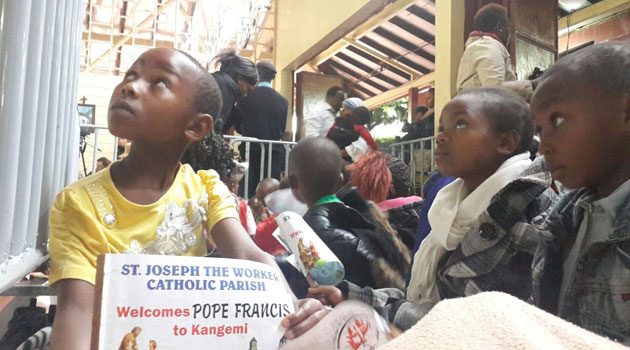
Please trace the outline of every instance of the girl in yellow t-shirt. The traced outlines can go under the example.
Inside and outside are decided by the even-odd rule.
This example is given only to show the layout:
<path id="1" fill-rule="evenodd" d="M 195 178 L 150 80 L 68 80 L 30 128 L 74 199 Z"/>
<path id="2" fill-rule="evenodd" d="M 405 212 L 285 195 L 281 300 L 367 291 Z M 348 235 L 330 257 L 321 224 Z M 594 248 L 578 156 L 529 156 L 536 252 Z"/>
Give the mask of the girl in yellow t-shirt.
<path id="1" fill-rule="evenodd" d="M 213 118 L 221 109 L 221 93 L 213 78 L 194 58 L 183 52 L 171 49 L 153 49 L 146 52 L 133 64 L 112 94 L 108 112 L 108 124 L 111 134 L 134 141 L 127 157 L 96 174 L 70 185 L 59 194 L 51 211 L 49 248 L 51 259 L 50 283 L 58 290 L 58 306 L 52 334 L 52 350 L 88 349 L 90 345 L 96 261 L 99 254 L 129 252 L 202 256 L 206 253 L 203 230 L 207 231 L 224 256 L 262 262 L 275 266 L 273 259 L 258 249 L 240 224 L 229 191 L 213 170 L 195 172 L 187 165 L 182 165 L 179 158 L 190 145 L 203 139 L 213 129 Z M 326 312 L 317 300 L 301 301 L 297 311 L 282 321 L 288 338 L 295 337 L 316 323 Z"/>

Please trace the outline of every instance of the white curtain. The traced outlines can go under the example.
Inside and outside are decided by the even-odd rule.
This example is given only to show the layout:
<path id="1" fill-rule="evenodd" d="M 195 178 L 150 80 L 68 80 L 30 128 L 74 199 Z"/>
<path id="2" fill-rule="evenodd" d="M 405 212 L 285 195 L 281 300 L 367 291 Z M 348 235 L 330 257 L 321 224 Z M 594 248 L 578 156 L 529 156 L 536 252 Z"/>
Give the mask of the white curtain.
<path id="1" fill-rule="evenodd" d="M 77 177 L 78 128 L 76 91 L 78 78 L 81 25 L 84 14 L 84 0 L 0 0 L 0 292 L 4 291 L 45 260 L 48 235 L 48 213 L 57 193 Z"/>

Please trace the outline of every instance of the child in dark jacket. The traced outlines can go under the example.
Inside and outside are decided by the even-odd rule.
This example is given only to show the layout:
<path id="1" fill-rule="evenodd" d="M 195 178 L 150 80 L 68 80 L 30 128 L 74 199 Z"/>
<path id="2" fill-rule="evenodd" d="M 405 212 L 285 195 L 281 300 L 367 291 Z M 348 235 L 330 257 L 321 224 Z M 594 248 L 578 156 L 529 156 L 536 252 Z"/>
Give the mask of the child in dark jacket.
<path id="1" fill-rule="evenodd" d="M 344 265 L 347 279 L 361 286 L 404 286 L 404 277 L 409 265 L 409 256 L 403 244 L 395 235 L 393 231 L 383 229 L 353 208 L 346 205 L 334 194 L 342 177 L 341 168 L 342 161 L 339 150 L 333 142 L 325 138 L 307 138 L 296 145 L 290 154 L 289 167 L 289 180 L 294 196 L 310 208 L 304 216 L 305 220 L 328 246 Z"/>
<path id="2" fill-rule="evenodd" d="M 358 160 L 347 167 L 351 172 L 350 177 L 351 182 L 358 190 L 362 198 L 374 202 L 379 211 L 383 212 L 386 219 L 408 249 L 413 249 L 415 234 L 418 223 L 419 212 L 422 206 L 422 198 L 412 195 L 409 169 L 403 161 L 377 151 L 367 153 Z"/>

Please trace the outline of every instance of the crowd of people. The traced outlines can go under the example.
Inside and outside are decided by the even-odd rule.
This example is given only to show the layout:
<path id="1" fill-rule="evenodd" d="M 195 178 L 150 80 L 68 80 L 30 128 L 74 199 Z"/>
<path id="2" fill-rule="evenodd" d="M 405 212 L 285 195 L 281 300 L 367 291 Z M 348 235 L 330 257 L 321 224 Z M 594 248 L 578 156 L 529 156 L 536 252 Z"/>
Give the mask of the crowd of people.
<path id="1" fill-rule="evenodd" d="M 192 56 L 174 49 L 152 49 L 141 55 L 112 94 L 108 117 L 109 130 L 118 137 L 133 140 L 128 155 L 95 174 L 67 187 L 58 195 L 50 215 L 50 284 L 58 290 L 59 299 L 52 337 L 52 349 L 84 349 L 90 346 L 97 255 L 125 252 L 203 256 L 207 254 L 263 262 L 281 270 L 287 292 L 293 296 L 297 309 L 283 320 L 287 340 L 298 337 L 327 316 L 328 310 L 345 300 L 359 300 L 372 306 L 383 318 L 402 331 L 409 330 L 446 300 L 488 292 L 503 292 L 599 335 L 630 345 L 630 238 L 628 220 L 630 189 L 630 44 L 619 42 L 602 43 L 561 58 L 534 81 L 515 81 L 506 47 L 509 40 L 506 9 L 493 4 L 480 9 L 460 65 L 459 92 L 441 111 L 434 156 L 439 171 L 424 199 L 412 192 L 406 162 L 381 153 L 366 127 L 371 115 L 361 99 L 348 98 L 340 86 L 327 89 L 326 106 L 305 118 L 305 137 L 291 150 L 286 177 L 274 169 L 274 176 L 253 185 L 247 202 L 239 194 L 239 182 L 257 161 L 252 152 L 248 169 L 236 159 L 234 150 L 219 134 L 233 128 L 247 136 L 281 140 L 287 113 L 287 102 L 270 87 L 276 71 L 270 63 L 255 63 L 229 52 L 219 56 L 220 71 L 210 74 Z M 345 280 L 336 286 L 315 286 L 285 259 L 289 253 L 272 234 L 277 227 L 275 216 L 287 210 L 298 212 L 345 267 Z M 192 238 L 183 244 L 157 231 L 171 203 L 192 208 L 193 222 Z M 409 126 L 410 133 L 433 131 L 434 111 L 428 108 Z M 537 150 L 531 148 L 535 135 L 541 139 Z"/>

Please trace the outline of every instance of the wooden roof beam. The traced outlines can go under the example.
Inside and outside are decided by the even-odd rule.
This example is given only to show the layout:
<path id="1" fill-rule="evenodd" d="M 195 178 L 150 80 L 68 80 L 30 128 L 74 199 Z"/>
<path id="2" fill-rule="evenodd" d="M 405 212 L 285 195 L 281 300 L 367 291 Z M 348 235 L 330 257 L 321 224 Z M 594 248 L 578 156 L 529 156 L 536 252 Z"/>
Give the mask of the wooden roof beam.
<path id="1" fill-rule="evenodd" d="M 419 73 L 413 70 L 408 67 L 401 64 L 387 56 L 379 52 L 360 42 L 348 37 L 340 39 L 345 43 L 354 47 L 364 52 L 393 67 L 394 67 L 411 76 L 410 80 L 414 80 L 419 77 Z"/>
<path id="2" fill-rule="evenodd" d="M 407 95 L 410 88 L 417 87 L 422 87 L 433 84 L 435 80 L 435 74 L 436 73 L 432 72 L 410 82 L 393 89 L 389 90 L 385 92 L 368 99 L 364 101 L 367 107 L 371 110 L 379 107 L 397 99 Z"/>
<path id="3" fill-rule="evenodd" d="M 391 4 L 378 14 L 348 33 L 345 37 L 339 40 L 311 60 L 310 64 L 318 66 L 344 48 L 348 45 L 344 40 L 344 39 L 348 38 L 352 40 L 358 40 L 361 36 L 377 27 L 382 23 L 397 15 L 401 11 L 405 9 L 417 1 L 415 0 L 399 0 Z"/>
<path id="4" fill-rule="evenodd" d="M 167 0 L 161 7 L 160 5 L 155 13 L 151 14 L 146 18 L 139 24 L 132 29 L 132 33 L 128 34 L 124 36 L 114 44 L 111 48 L 106 51 L 100 56 L 91 62 L 86 71 L 89 71 L 95 67 L 97 63 L 112 52 L 123 46 L 123 45 L 133 38 L 131 37 L 136 33 L 137 29 L 142 27 L 153 20 L 159 15 L 163 12 L 175 2 L 175 0 Z"/>

